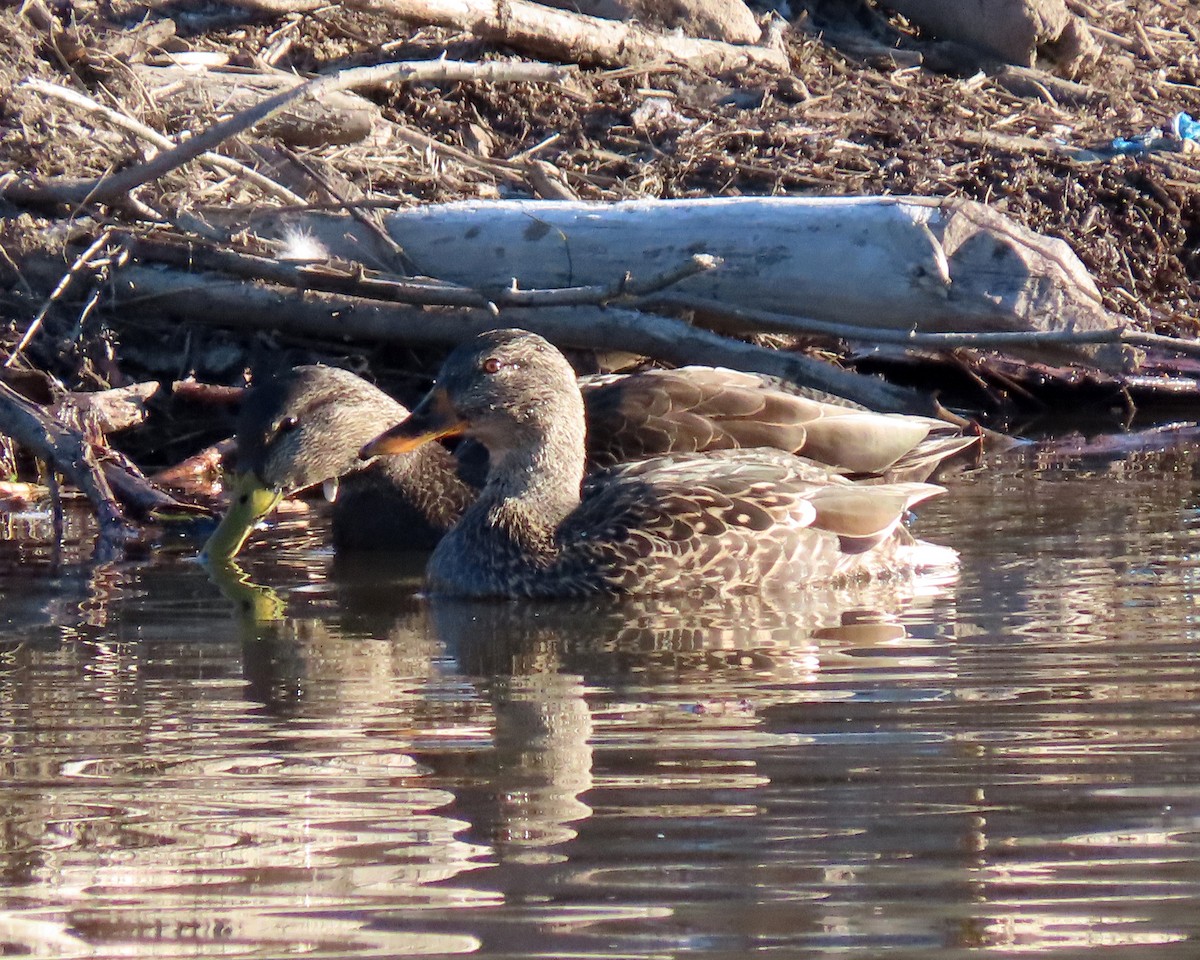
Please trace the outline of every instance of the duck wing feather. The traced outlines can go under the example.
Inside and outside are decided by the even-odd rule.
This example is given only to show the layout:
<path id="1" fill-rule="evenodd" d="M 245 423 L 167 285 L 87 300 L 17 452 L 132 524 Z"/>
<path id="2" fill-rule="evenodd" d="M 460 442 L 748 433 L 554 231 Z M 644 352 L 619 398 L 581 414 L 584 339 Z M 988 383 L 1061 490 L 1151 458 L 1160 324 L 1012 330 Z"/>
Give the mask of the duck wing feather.
<path id="1" fill-rule="evenodd" d="M 881 573 L 902 565 L 895 552 L 884 548 L 910 505 L 943 489 L 930 484 L 856 485 L 818 465 L 773 450 L 731 450 L 696 456 L 680 454 L 616 467 L 596 475 L 585 485 L 583 503 L 559 527 L 554 538 L 559 551 L 553 578 L 556 594 L 594 592 L 745 592 L 774 584 L 789 585 Z"/>
<path id="2" fill-rule="evenodd" d="M 880 413 L 823 401 L 787 390 L 774 378 L 721 368 L 685 367 L 674 370 L 650 370 L 635 374 L 587 378 L 580 382 L 587 413 L 589 458 L 595 468 L 671 453 L 769 447 L 807 457 L 853 474 L 903 480 L 921 480 L 929 476 L 941 460 L 976 442 L 975 438 L 962 438 L 955 426 L 929 417 Z"/>

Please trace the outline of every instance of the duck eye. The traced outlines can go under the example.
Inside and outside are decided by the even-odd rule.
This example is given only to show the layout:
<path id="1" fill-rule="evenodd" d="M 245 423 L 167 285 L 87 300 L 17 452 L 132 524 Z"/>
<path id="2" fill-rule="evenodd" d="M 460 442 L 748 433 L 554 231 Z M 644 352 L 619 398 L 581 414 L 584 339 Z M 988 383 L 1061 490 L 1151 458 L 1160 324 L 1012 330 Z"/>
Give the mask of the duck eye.
<path id="1" fill-rule="evenodd" d="M 502 368 L 503 364 L 499 358 L 494 357 L 490 357 L 485 359 L 482 365 L 482 369 L 489 374 L 495 374 Z"/>
<path id="2" fill-rule="evenodd" d="M 277 429 L 279 433 L 287 433 L 296 429 L 299 425 L 299 420 L 294 416 L 289 416 L 280 420 Z"/>

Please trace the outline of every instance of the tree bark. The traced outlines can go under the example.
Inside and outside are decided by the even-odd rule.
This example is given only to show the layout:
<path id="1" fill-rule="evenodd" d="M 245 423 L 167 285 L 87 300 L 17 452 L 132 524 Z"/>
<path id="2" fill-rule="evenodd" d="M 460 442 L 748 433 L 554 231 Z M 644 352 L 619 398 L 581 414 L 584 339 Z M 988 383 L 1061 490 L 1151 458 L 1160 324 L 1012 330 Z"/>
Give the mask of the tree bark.
<path id="1" fill-rule="evenodd" d="M 670 292 L 734 306 L 856 326 L 929 332 L 1040 331 L 1052 332 L 1114 330 L 1124 321 L 1105 310 L 1091 276 L 1065 242 L 1036 234 L 983 205 L 967 201 L 906 198 L 780 198 L 776 197 L 601 203 L 546 201 L 465 202 L 417 207 L 388 214 L 387 228 L 424 273 L 484 292 L 512 287 L 543 288 L 605 284 L 631 270 L 636 277 L 665 271 L 699 252 L 720 257 L 723 265 L 680 282 Z M 350 258 L 365 241 L 343 217 L 318 215 L 302 222 L 334 254 Z M 1056 359 L 1124 369 L 1132 360 L 1126 347 L 1062 346 L 1052 349 Z M 259 230 L 283 229 L 267 217 Z"/>

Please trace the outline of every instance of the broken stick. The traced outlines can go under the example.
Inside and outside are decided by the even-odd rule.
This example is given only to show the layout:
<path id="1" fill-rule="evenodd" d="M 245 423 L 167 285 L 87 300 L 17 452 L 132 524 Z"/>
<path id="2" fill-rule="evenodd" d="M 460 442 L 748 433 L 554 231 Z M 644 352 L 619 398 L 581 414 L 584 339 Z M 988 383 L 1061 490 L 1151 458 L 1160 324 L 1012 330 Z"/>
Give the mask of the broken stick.
<path id="1" fill-rule="evenodd" d="M 109 548 L 118 548 L 130 538 L 132 530 L 113 494 L 112 490 L 87 441 L 81 433 L 57 423 L 41 408 L 22 397 L 6 384 L 0 382 L 0 431 L 39 458 L 68 477 L 91 501 L 99 524 L 101 543 Z"/>

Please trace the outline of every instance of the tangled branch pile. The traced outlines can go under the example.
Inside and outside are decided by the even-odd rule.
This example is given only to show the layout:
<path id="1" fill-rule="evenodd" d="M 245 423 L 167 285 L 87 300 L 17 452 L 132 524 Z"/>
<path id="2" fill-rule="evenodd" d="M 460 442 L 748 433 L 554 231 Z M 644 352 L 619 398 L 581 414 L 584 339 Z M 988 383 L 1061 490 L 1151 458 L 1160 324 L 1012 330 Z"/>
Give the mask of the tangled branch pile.
<path id="1" fill-rule="evenodd" d="M 428 337 L 346 338 L 336 303 L 326 303 L 334 324 L 287 327 L 269 311 L 292 312 L 298 287 L 320 297 L 378 297 L 380 285 L 424 273 L 436 278 L 408 294 L 410 328 L 457 317 L 454 338 L 522 305 L 466 283 L 447 286 L 425 256 L 419 269 L 381 212 L 420 204 L 519 197 L 571 200 L 807 195 L 907 195 L 983 202 L 1029 230 L 1064 241 L 1092 274 L 1099 312 L 1128 320 L 1143 334 L 1193 335 L 1200 281 L 1196 234 L 1200 168 L 1189 141 L 1164 134 L 1121 156 L 1109 144 L 1200 111 L 1200 33 L 1185 2 L 1067 2 L 1089 39 L 1051 69 L 1005 64 L 988 52 L 926 34 L 901 16 L 861 2 L 813 0 L 747 34 L 745 21 L 697 30 L 705 38 L 553 11 L 520 1 L 360 0 L 333 5 L 242 0 L 197 9 L 122 1 L 48 7 L 30 0 L 0 13 L 0 34 L 10 55 L 0 67 L 0 294 L 5 380 L 27 396 L 35 379 L 53 395 L 150 379 L 240 383 L 247 368 L 284 349 L 274 362 L 324 358 L 370 369 L 404 396 L 429 372 Z M 671 322 L 631 346 L 664 359 L 722 359 L 799 378 L 819 376 L 799 352 L 808 347 L 850 362 L 862 354 L 863 331 L 797 327 L 681 299 L 657 302 Z M 168 463 L 225 432 L 228 422 L 188 398 L 156 398 L 170 430 L 144 431 L 127 446 L 140 459 Z M 296 252 L 304 234 L 268 235 L 257 224 L 287 211 L 355 217 L 356 263 L 325 262 L 326 247 Z M 1015 402 L 1037 402 L 1010 369 L 932 341 L 978 392 L 957 397 L 963 408 L 1008 413 Z M 644 307 L 629 291 L 661 292 L 676 282 L 671 271 L 638 277 L 631 287 L 612 274 L 595 283 L 594 308 Z M 1100 386 L 1104 400 L 1146 384 L 1091 368 L 1079 378 Z M 866 402 L 911 409 L 922 401 L 895 388 L 863 387 Z M 627 324 L 604 332 L 592 317 L 597 349 L 631 348 Z M 292 290 L 293 299 L 205 300 L 218 287 L 248 295 Z M 305 75 L 323 75 L 321 99 L 301 100 L 294 92 Z M 132 271 L 178 271 L 168 293 Z M 781 360 L 766 361 L 763 335 L 783 333 Z M 1116 322 L 1113 340 L 1163 346 L 1151 337 L 1133 338 Z M 433 302 L 459 313 L 428 314 Z"/>

